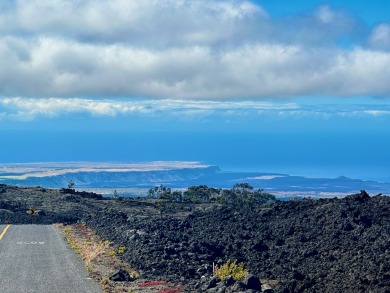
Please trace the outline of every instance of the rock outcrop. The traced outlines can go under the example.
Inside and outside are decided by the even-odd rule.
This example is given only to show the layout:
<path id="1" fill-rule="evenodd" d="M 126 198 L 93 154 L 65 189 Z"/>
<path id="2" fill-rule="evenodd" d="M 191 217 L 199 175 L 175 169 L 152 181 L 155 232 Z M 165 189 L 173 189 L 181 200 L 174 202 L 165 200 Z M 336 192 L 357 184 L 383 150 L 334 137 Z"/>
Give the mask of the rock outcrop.
<path id="1" fill-rule="evenodd" d="M 213 262 L 221 263 L 229 259 L 236 259 L 245 263 L 250 272 L 273 284 L 275 292 L 386 292 L 390 286 L 390 255 L 388 251 L 390 224 L 390 198 L 385 196 L 369 197 L 366 192 L 340 199 L 330 199 L 278 202 L 267 207 L 244 211 L 238 211 L 225 207 L 219 207 L 207 212 L 196 212 L 184 219 L 166 218 L 155 218 L 139 219 L 127 214 L 115 212 L 102 212 L 97 215 L 91 215 L 85 219 L 86 223 L 104 237 L 129 248 L 123 256 L 130 264 L 138 268 L 144 276 L 162 276 L 175 281 L 181 280 L 198 286 L 194 280 L 200 280 L 202 276 L 211 276 Z"/>

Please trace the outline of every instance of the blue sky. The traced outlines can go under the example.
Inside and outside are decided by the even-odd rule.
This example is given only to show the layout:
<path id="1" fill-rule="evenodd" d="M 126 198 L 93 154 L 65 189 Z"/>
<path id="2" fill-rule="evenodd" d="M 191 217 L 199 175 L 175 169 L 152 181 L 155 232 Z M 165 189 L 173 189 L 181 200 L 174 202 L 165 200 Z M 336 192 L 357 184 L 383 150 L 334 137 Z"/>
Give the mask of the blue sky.
<path id="1" fill-rule="evenodd" d="M 0 2 L 0 133 L 3 143 L 0 162 L 69 161 L 107 161 L 194 160 L 220 165 L 224 169 L 246 169 L 262 171 L 287 172 L 310 176 L 349 176 L 390 180 L 389 132 L 390 112 L 390 5 L 387 1 L 270 1 L 231 1 L 217 0 L 201 1 L 179 0 L 143 1 L 63 0 L 50 1 L 18 0 Z"/>
<path id="2" fill-rule="evenodd" d="M 263 1 L 259 0 L 254 2 L 263 7 L 271 15 L 276 18 L 296 15 L 301 14 L 309 13 L 316 9 L 322 5 L 333 7 L 333 8 L 348 14 L 353 18 L 363 22 L 367 25 L 370 26 L 376 25 L 390 20 L 390 18 L 387 12 L 390 7 L 390 4 L 386 1 L 378 0 L 374 0 L 369 3 L 366 1 L 343 0 L 343 1 L 336 0 L 324 1 L 318 1 L 306 0 L 298 1 L 268 0 Z"/>

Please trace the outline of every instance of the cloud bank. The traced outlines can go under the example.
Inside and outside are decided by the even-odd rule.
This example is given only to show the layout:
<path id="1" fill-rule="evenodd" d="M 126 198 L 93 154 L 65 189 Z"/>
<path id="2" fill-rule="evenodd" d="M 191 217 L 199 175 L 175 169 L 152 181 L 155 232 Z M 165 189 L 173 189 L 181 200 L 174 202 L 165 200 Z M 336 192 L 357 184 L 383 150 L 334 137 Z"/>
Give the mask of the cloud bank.
<path id="1" fill-rule="evenodd" d="M 69 116 L 83 117 L 87 115 L 98 118 L 111 117 L 142 117 L 192 120 L 200 117 L 202 118 L 215 115 L 235 118 L 244 117 L 248 118 L 268 116 L 284 118 L 289 117 L 312 117 L 328 119 L 330 117 L 390 117 L 390 106 L 383 104 L 351 104 L 347 106 L 340 104 L 300 104 L 293 102 L 274 102 L 254 100 L 250 101 L 246 100 L 222 101 L 216 100 L 154 99 L 124 100 L 110 99 L 90 99 L 70 98 L 66 99 L 60 98 L 0 98 L 0 120 L 7 121 L 11 120 L 22 121 L 28 121 L 39 119 L 63 118 Z"/>
<path id="2" fill-rule="evenodd" d="M 177 99 L 248 99 L 303 96 L 376 96 L 387 97 L 390 93 L 390 24 L 382 23 L 372 28 L 366 28 L 354 17 L 325 5 L 307 14 L 294 16 L 279 20 L 274 19 L 261 7 L 249 1 L 236 1 L 144 0 L 140 1 L 66 0 L 47 1 L 29 0 L 4 1 L 0 6 L 0 92 L 3 97 L 62 97 L 66 98 L 83 97 L 118 98 L 123 97 Z M 344 39 L 350 39 L 348 46 L 342 45 Z"/>

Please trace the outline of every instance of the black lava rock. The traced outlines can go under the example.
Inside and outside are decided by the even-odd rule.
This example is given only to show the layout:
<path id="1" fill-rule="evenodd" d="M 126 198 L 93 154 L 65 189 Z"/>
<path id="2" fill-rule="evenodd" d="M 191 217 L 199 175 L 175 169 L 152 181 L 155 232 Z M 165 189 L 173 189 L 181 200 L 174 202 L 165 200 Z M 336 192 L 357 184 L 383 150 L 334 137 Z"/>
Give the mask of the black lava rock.
<path id="1" fill-rule="evenodd" d="M 127 271 L 121 268 L 122 269 L 120 269 L 108 278 L 112 281 L 121 282 L 130 281 L 134 281 L 134 280 L 129 274 Z"/>
<path id="2" fill-rule="evenodd" d="M 243 280 L 242 282 L 248 290 L 249 289 L 255 290 L 257 291 L 261 291 L 261 283 L 259 278 L 251 274 L 247 274 Z"/>

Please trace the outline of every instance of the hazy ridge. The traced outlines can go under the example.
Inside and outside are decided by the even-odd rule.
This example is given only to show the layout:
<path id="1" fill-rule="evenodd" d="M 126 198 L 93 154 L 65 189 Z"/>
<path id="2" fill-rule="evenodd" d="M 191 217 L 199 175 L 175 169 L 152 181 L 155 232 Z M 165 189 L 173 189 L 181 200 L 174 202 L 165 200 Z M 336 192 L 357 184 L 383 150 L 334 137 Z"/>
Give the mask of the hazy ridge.
<path id="1" fill-rule="evenodd" d="M 205 185 L 222 188 L 229 188 L 239 182 L 246 182 L 257 188 L 261 188 L 280 195 L 287 193 L 294 195 L 319 196 L 330 196 L 358 191 L 364 189 L 372 193 L 387 193 L 390 189 L 390 183 L 347 178 L 342 176 L 335 178 L 311 178 L 286 174 L 253 172 L 231 172 L 222 170 L 217 166 L 208 165 L 197 162 L 158 161 L 142 163 L 97 163 L 86 162 L 50 163 L 8 164 L 0 165 L 0 183 L 21 186 L 41 186 L 51 188 L 57 188 L 66 187 L 69 181 L 73 181 L 78 189 L 99 189 L 104 190 L 123 189 L 123 194 L 142 194 L 142 192 L 125 192 L 131 189 L 145 189 L 162 184 L 172 188 L 184 188 L 194 185 Z"/>

